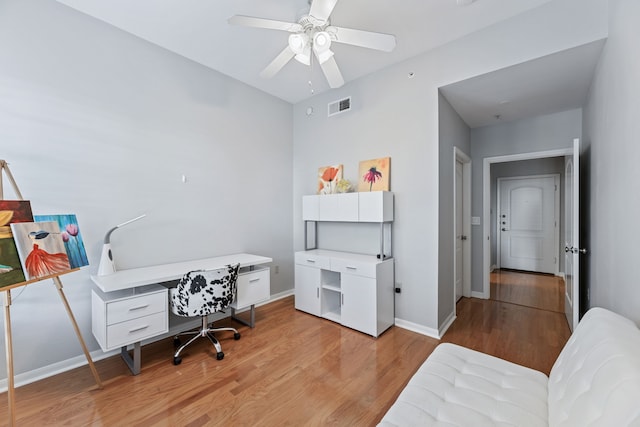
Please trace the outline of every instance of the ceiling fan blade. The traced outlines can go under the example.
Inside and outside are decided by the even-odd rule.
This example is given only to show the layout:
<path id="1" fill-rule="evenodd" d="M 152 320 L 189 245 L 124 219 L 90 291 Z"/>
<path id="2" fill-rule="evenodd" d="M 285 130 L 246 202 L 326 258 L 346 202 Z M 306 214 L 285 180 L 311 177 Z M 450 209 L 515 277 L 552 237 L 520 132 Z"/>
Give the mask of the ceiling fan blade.
<path id="1" fill-rule="evenodd" d="M 283 51 L 259 74 L 263 78 L 270 78 L 274 76 L 281 69 L 295 56 L 295 53 L 291 50 L 288 44 Z"/>
<path id="2" fill-rule="evenodd" d="M 326 22 L 331 14 L 338 0 L 313 0 L 310 10 L 309 15 L 321 21 Z"/>
<path id="3" fill-rule="evenodd" d="M 320 65 L 323 72 L 331 88 L 336 88 L 340 87 L 344 84 L 344 80 L 333 56 L 332 56 Z"/>
<path id="4" fill-rule="evenodd" d="M 336 42 L 379 50 L 387 52 L 391 52 L 396 46 L 396 39 L 394 35 L 339 27 L 334 26 L 330 26 L 325 29 L 331 35 L 332 41 Z"/>
<path id="5" fill-rule="evenodd" d="M 234 15 L 228 19 L 228 24 L 251 27 L 262 28 L 286 31 L 294 33 L 302 31 L 302 27 L 300 24 L 274 20 L 254 17 L 239 15 Z"/>

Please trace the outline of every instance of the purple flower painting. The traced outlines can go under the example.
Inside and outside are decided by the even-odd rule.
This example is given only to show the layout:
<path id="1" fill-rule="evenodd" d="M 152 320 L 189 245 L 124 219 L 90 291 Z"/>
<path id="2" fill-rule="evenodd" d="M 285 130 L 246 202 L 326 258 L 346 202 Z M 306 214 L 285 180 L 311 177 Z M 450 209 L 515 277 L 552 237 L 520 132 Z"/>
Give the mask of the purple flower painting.
<path id="1" fill-rule="evenodd" d="M 374 160 L 361 161 L 359 165 L 359 175 L 360 175 L 358 187 L 358 191 L 389 191 L 390 165 L 390 157 L 384 157 L 386 158 L 372 159 Z"/>

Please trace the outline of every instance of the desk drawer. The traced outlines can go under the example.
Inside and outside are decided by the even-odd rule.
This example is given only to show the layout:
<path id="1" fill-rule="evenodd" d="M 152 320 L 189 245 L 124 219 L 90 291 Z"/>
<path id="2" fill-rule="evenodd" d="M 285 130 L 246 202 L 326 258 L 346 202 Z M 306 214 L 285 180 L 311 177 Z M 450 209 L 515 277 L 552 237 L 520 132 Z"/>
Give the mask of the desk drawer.
<path id="1" fill-rule="evenodd" d="M 258 270 L 250 271 L 244 274 L 238 276 L 236 301 L 232 305 L 236 309 L 247 307 L 253 304 L 268 300 L 270 297 L 270 268 L 264 268 Z"/>
<path id="2" fill-rule="evenodd" d="M 111 325 L 161 312 L 166 313 L 168 301 L 166 288 L 163 292 L 159 292 L 143 294 L 120 300 L 107 303 L 106 314 L 107 312 L 107 325 Z"/>
<path id="3" fill-rule="evenodd" d="M 376 267 L 377 263 L 373 263 L 358 261 L 343 259 L 336 258 L 332 258 L 331 263 L 332 270 L 337 272 L 342 273 L 357 275 L 366 277 L 375 278 L 376 276 Z"/>
<path id="4" fill-rule="evenodd" d="M 295 263 L 299 265 L 305 265 L 322 269 L 330 269 L 330 258 L 328 257 L 306 252 L 295 252 Z"/>
<path id="5" fill-rule="evenodd" d="M 164 333 L 168 332 L 167 321 L 167 316 L 166 312 L 161 312 L 138 318 L 124 322 L 108 326 L 107 329 L 107 348 L 112 349 L 133 343 Z"/>

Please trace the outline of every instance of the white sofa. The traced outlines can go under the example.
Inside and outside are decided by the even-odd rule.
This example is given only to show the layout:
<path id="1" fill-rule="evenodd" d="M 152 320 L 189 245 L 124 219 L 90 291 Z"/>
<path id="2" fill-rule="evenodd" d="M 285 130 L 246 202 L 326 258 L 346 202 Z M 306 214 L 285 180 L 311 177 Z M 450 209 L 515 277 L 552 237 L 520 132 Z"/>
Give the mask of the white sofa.
<path id="1" fill-rule="evenodd" d="M 542 373 L 486 354 L 448 343 L 440 344 L 421 366 L 380 422 L 378 426 L 552 426 L 556 427 L 581 426 L 640 426 L 640 331 L 632 321 L 603 308 L 593 308 L 587 312 L 556 360 L 548 377 Z"/>

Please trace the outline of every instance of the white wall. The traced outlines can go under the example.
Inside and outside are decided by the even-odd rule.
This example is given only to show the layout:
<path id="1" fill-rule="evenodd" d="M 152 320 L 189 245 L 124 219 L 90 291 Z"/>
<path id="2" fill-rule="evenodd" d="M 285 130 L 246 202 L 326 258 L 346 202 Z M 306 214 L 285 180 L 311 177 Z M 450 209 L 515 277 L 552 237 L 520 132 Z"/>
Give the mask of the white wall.
<path id="1" fill-rule="evenodd" d="M 96 273 L 103 236 L 109 228 L 144 212 L 148 217 L 113 233 L 111 241 L 118 267 L 128 268 L 243 251 L 272 256 L 281 273 L 272 275 L 272 295 L 293 289 L 291 164 L 292 160 L 292 109 L 291 105 L 77 12 L 51 0 L 9 0 L 0 5 L 0 158 L 7 160 L 24 197 L 30 199 L 34 214 L 77 213 L 91 266 L 63 277 L 66 293 L 91 352 L 99 348 L 92 335 L 90 317 L 90 274 Z M 13 290 L 12 320 L 16 374 L 41 369 L 45 374 L 71 361 L 85 362 L 65 310 L 49 280 Z M 0 364 L 0 376 L 6 379 L 5 364 Z M 187 175 L 187 184 L 181 183 L 181 174 Z M 8 190 L 5 198 L 14 197 Z"/>
<path id="2" fill-rule="evenodd" d="M 303 248 L 303 229 L 301 217 L 301 195 L 315 193 L 317 167 L 338 163 L 345 164 L 345 177 L 356 180 L 358 161 L 384 156 L 391 156 L 391 189 L 395 194 L 394 251 L 397 281 L 402 283 L 402 293 L 396 297 L 396 317 L 403 326 L 409 326 L 426 333 L 437 334 L 440 317 L 438 308 L 439 206 L 439 179 L 438 88 L 455 82 L 606 37 L 606 0 L 556 0 L 529 12 L 402 63 L 357 80 L 329 93 L 317 95 L 294 106 L 294 245 L 298 250 Z M 330 118 L 326 117 L 326 103 L 352 95 L 353 111 Z M 305 112 L 310 105 L 315 113 L 307 118 Z M 336 245 L 350 245 L 351 241 L 344 239 Z M 414 78 L 408 79 L 408 72 L 414 72 Z"/>
<path id="3" fill-rule="evenodd" d="M 454 276 L 454 254 L 455 250 L 454 237 L 455 212 L 454 205 L 454 161 L 455 157 L 454 147 L 458 148 L 465 154 L 470 157 L 471 153 L 470 140 L 470 129 L 441 93 L 439 93 L 439 180 L 439 224 L 438 228 L 439 234 L 438 265 L 438 325 L 442 325 L 454 311 L 454 289 L 455 285 Z"/>
<path id="4" fill-rule="evenodd" d="M 472 292 L 483 292 L 483 225 L 485 220 L 491 221 L 491 218 L 483 219 L 483 158 L 490 157 L 552 150 L 572 147 L 574 138 L 580 138 L 582 134 L 582 123 L 581 108 L 558 113 L 519 120 L 502 124 L 472 129 L 471 134 L 471 155 L 474 166 L 472 173 L 472 216 L 480 216 L 482 225 L 472 225 Z"/>
<path id="5" fill-rule="evenodd" d="M 590 305 L 605 307 L 629 317 L 640 324 L 640 252 L 638 244 L 640 233 L 640 192 L 637 187 L 640 180 L 640 149 L 638 143 L 640 135 L 640 56 L 638 52 L 638 24 L 640 20 L 640 3 L 636 0 L 610 0 L 609 36 L 597 68 L 588 104 L 585 110 L 584 166 L 587 170 L 588 189 L 580 194 L 585 200 L 590 216 L 584 226 L 587 238 L 583 245 L 590 251 L 583 259 L 587 263 L 586 277 L 590 290 Z"/>

